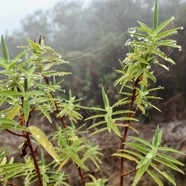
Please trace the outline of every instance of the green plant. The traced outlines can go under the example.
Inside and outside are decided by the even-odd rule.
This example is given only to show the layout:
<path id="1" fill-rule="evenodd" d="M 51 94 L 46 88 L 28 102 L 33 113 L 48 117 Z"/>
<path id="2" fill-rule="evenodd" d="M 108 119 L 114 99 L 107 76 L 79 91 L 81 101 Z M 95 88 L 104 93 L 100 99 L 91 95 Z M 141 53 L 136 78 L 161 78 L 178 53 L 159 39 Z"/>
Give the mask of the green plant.
<path id="1" fill-rule="evenodd" d="M 157 99 L 162 99 L 159 97 L 155 97 L 152 93 L 157 90 L 162 89 L 162 87 L 152 88 L 149 89 L 151 82 L 156 82 L 156 78 L 153 73 L 152 65 L 158 65 L 162 67 L 166 70 L 169 70 L 168 65 L 163 65 L 160 59 L 162 59 L 172 64 L 176 63 L 162 51 L 162 47 L 171 47 L 181 49 L 181 46 L 177 45 L 175 40 L 166 38 L 177 33 L 177 30 L 182 29 L 182 27 L 165 30 L 166 26 L 174 20 L 174 16 L 159 25 L 158 22 L 158 5 L 156 0 L 155 2 L 153 22 L 153 29 L 152 29 L 143 23 L 138 21 L 140 27 L 134 27 L 129 29 L 129 33 L 131 37 L 125 44 L 131 49 L 126 58 L 122 61 L 120 61 L 122 69 L 117 71 L 121 77 L 116 80 L 115 85 L 119 85 L 121 87 L 119 93 L 127 97 L 120 100 L 112 106 L 110 106 L 108 98 L 103 88 L 102 93 L 105 109 L 93 108 L 95 110 L 106 111 L 106 114 L 98 114 L 87 119 L 98 118 L 103 118 L 103 121 L 99 121 L 89 128 L 92 128 L 97 126 L 101 126 L 106 123 L 106 126 L 102 127 L 94 132 L 93 134 L 106 130 L 109 132 L 113 131 L 121 139 L 121 143 L 119 152 L 112 155 L 121 157 L 120 172 L 120 186 L 124 186 L 124 177 L 136 171 L 136 175 L 133 182 L 133 186 L 137 184 L 146 171 L 158 185 L 163 185 L 158 176 L 150 169 L 152 168 L 167 179 L 174 185 L 177 185 L 172 178 L 166 173 L 159 170 L 156 164 L 157 163 L 163 164 L 182 173 L 185 173 L 175 165 L 183 166 L 183 164 L 175 159 L 159 152 L 164 151 L 168 151 L 183 154 L 185 154 L 170 148 L 159 147 L 161 142 L 162 134 L 158 126 L 153 139 L 152 144 L 138 137 L 130 137 L 138 142 L 126 142 L 129 128 L 137 131 L 131 126 L 131 122 L 136 120 L 135 116 L 138 110 L 145 114 L 146 109 L 150 107 L 154 108 L 160 111 L 150 100 Z M 128 159 L 137 163 L 136 169 L 127 173 L 124 169 L 124 159 Z M 120 105 L 129 105 L 129 110 L 117 110 L 113 111 L 113 109 Z M 132 150 L 125 150 L 125 145 L 126 145 L 134 149 Z M 122 129 L 123 127 L 123 134 L 121 134 Z M 139 142 L 143 144 L 138 144 Z"/>
<path id="2" fill-rule="evenodd" d="M 62 76 L 70 74 L 70 72 L 59 72 L 57 67 L 66 63 L 62 58 L 62 56 L 49 47 L 44 45 L 44 40 L 41 36 L 38 43 L 32 41 L 28 39 L 28 46 L 20 47 L 24 50 L 16 56 L 13 60 L 10 60 L 8 49 L 3 37 L 1 37 L 3 56 L 0 60 L 1 71 L 0 90 L 0 105 L 2 109 L 0 112 L 0 129 L 23 139 L 22 152 L 22 162 L 14 162 L 14 158 L 7 158 L 8 153 L 5 147 L 0 149 L 0 180 L 3 185 L 16 185 L 12 182 L 19 177 L 24 178 L 24 185 L 36 184 L 41 186 L 48 185 L 68 185 L 68 178 L 63 169 L 71 163 L 77 168 L 83 186 L 95 185 L 102 186 L 106 184 L 107 179 L 96 179 L 93 175 L 89 174 L 92 182 L 86 182 L 85 172 L 90 170 L 90 164 L 99 169 L 102 154 L 100 148 L 85 137 L 86 130 L 83 128 L 87 125 L 82 125 L 78 128 L 75 124 L 84 118 L 79 111 L 83 109 L 90 111 L 102 112 L 92 116 L 84 120 L 100 119 L 87 129 L 93 135 L 106 130 L 110 133 L 114 133 L 121 141 L 120 148 L 113 156 L 120 157 L 121 161 L 120 166 L 120 186 L 124 186 L 124 177 L 132 173 L 136 172 L 133 183 L 133 186 L 137 185 L 139 181 L 146 171 L 159 186 L 163 185 L 159 175 L 163 176 L 167 179 L 174 185 L 176 185 L 175 181 L 169 175 L 158 168 L 158 164 L 162 164 L 181 173 L 184 173 L 178 166 L 183 166 L 183 163 L 161 152 L 171 152 L 181 154 L 185 154 L 175 149 L 160 146 L 162 137 L 162 133 L 158 125 L 152 141 L 152 144 L 141 138 L 133 136 L 128 137 L 137 142 L 127 142 L 128 133 L 129 129 L 139 132 L 133 127 L 131 122 L 137 122 L 136 112 L 141 111 L 144 115 L 148 106 L 160 110 L 148 100 L 158 99 L 162 98 L 153 96 L 153 92 L 163 87 L 150 88 L 150 84 L 156 80 L 151 67 L 152 64 L 159 65 L 168 71 L 168 66 L 163 64 L 160 60 L 161 58 L 175 65 L 174 61 L 161 51 L 161 47 L 171 47 L 180 49 L 181 48 L 174 40 L 165 39 L 178 31 L 182 27 L 170 29 L 165 31 L 166 26 L 174 19 L 171 18 L 158 26 L 158 11 L 157 0 L 155 3 L 153 29 L 143 23 L 139 22 L 140 27 L 135 27 L 128 30 L 132 38 L 125 43 L 129 46 L 130 51 L 124 60 L 120 61 L 122 69 L 117 71 L 121 76 L 116 80 L 115 85 L 120 86 L 120 90 L 119 94 L 124 97 L 115 103 L 111 104 L 103 87 L 102 88 L 102 95 L 105 108 L 87 107 L 80 106 L 79 100 L 72 96 L 70 91 L 69 96 L 65 95 L 61 88 L 62 79 L 56 83 L 56 77 L 60 78 Z M 125 159 L 133 161 L 137 164 L 133 171 L 127 173 L 124 168 L 124 163 Z M 45 135 L 44 129 L 41 129 L 46 120 L 51 123 L 55 131 L 48 136 Z M 33 119 L 38 115 L 46 119 L 41 124 Z M 50 163 L 45 157 L 44 151 L 50 155 L 53 159 Z M 125 144 L 132 149 L 125 149 Z M 90 131 L 96 127 L 96 131 Z"/>
<path id="3" fill-rule="evenodd" d="M 30 154 L 32 158 L 24 158 L 23 163 L 13 163 L 13 159 L 7 165 L 2 156 L 1 167 L 1 182 L 8 183 L 9 178 L 25 177 L 24 185 L 28 185 L 32 183 L 38 182 L 39 185 L 69 185 L 63 181 L 67 178 L 62 170 L 63 166 L 69 161 L 71 161 L 76 165 L 82 180 L 82 184 L 85 185 L 85 183 L 82 169 L 88 170 L 88 168 L 85 164 L 88 160 L 92 161 L 95 166 L 99 167 L 101 153 L 99 148 L 91 143 L 83 137 L 81 137 L 73 122 L 77 122 L 77 120 L 81 120 L 82 116 L 77 112 L 79 108 L 78 100 L 71 96 L 71 93 L 68 100 L 61 96 L 62 92 L 60 85 L 61 81 L 55 83 L 55 77 L 71 74 L 67 72 L 57 72 L 55 66 L 62 65 L 66 63 L 58 53 L 57 53 L 51 48 L 44 45 L 44 41 L 42 37 L 40 38 L 38 43 L 32 41 L 28 39 L 29 46 L 22 47 L 24 50 L 13 59 L 10 61 L 8 57 L 8 50 L 5 44 L 4 38 L 2 36 L 1 40 L 4 57 L 0 59 L 0 64 L 3 69 L 0 72 L 2 79 L 0 80 L 1 84 L 0 93 L 2 109 L 0 113 L 0 129 L 8 132 L 16 136 L 23 138 L 24 142 L 22 148 L 22 158 Z M 47 119 L 49 123 L 53 123 L 52 117 L 56 117 L 59 121 L 62 127 L 57 125 L 56 132 L 53 133 L 52 139 L 57 145 L 57 151 L 55 148 L 40 128 L 42 124 L 31 121 L 35 116 L 36 114 Z M 39 150 L 37 146 L 41 147 L 53 157 L 54 161 L 48 164 L 45 163 L 43 154 L 41 160 L 37 160 L 37 155 Z M 67 126 L 70 120 L 71 125 Z M 6 154 L 3 150 L 1 154 Z"/>

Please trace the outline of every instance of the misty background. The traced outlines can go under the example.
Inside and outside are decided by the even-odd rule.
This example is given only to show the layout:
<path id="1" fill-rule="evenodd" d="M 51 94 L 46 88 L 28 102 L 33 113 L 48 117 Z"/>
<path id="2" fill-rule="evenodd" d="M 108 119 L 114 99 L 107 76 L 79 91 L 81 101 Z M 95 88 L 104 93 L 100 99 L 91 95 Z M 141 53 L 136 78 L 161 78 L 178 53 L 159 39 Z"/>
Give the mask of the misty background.
<path id="1" fill-rule="evenodd" d="M 138 20 L 152 27 L 152 21 L 154 0 L 81 0 L 63 0 L 59 1 L 55 0 L 26 1 L 18 0 L 12 1 L 8 0 L 1 3 L 2 14 L 7 16 L 1 16 L 0 20 L 1 24 L 1 35 L 5 35 L 6 40 L 12 57 L 21 51 L 15 46 L 25 45 L 27 38 L 37 41 L 40 35 L 45 36 L 45 44 L 49 45 L 62 55 L 64 59 L 70 62 L 62 71 L 70 71 L 74 74 L 64 77 L 66 81 L 62 84 L 62 88 L 66 90 L 71 89 L 73 94 L 79 98 L 84 98 L 81 103 L 84 105 L 93 106 L 102 104 L 101 91 L 101 86 L 103 85 L 112 103 L 118 98 L 117 91 L 113 84 L 117 77 L 115 70 L 120 68 L 118 60 L 124 59 L 128 49 L 125 45 L 125 41 L 129 38 L 127 31 L 129 27 L 138 26 Z M 185 39 L 186 31 L 184 28 L 178 34 L 173 36 L 182 47 L 182 52 L 176 49 L 170 50 L 169 48 L 165 49 L 167 54 L 176 62 L 176 66 L 171 66 L 169 73 L 161 68 L 154 69 L 156 75 L 158 80 L 156 85 L 160 85 L 166 88 L 156 93 L 165 99 L 162 101 L 154 102 L 162 111 L 161 117 L 157 111 L 149 110 L 148 114 L 158 122 L 174 120 L 181 120 L 186 118 L 186 78 L 185 74 L 186 64 L 186 56 L 184 52 L 186 45 Z M 186 26 L 186 0 L 159 0 L 159 23 L 175 15 L 175 19 L 169 27 Z M 143 121 L 149 122 L 148 116 Z"/>

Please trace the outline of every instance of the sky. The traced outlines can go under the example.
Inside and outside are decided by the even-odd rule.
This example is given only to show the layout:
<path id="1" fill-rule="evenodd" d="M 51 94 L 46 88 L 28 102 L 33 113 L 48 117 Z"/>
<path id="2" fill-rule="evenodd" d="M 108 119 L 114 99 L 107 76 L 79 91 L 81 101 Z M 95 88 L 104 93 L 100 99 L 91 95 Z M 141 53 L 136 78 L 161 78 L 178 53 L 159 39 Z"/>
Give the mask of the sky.
<path id="1" fill-rule="evenodd" d="M 0 35 L 4 35 L 6 32 L 11 33 L 15 30 L 17 30 L 21 28 L 21 25 L 20 21 L 23 20 L 26 16 L 31 14 L 38 10 L 42 9 L 43 10 L 51 9 L 57 2 L 62 1 L 73 1 L 71 0 L 0 0 Z M 88 2 L 91 0 L 74 0 L 77 1 L 81 1 Z"/>

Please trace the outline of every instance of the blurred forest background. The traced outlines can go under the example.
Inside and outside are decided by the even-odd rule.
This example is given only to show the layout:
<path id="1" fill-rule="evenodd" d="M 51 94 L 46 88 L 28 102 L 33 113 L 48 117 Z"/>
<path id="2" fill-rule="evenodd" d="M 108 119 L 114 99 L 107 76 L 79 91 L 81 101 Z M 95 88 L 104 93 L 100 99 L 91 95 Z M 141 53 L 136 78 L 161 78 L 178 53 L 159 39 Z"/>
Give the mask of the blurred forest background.
<path id="1" fill-rule="evenodd" d="M 64 71 L 70 71 L 74 74 L 68 76 L 62 86 L 66 90 L 71 89 L 73 94 L 79 98 L 83 98 L 82 105 L 94 106 L 102 103 L 101 92 L 100 88 L 103 84 L 107 93 L 112 101 L 117 100 L 116 89 L 113 84 L 117 76 L 115 70 L 120 68 L 119 59 L 123 60 L 129 49 L 124 45 L 129 36 L 126 31 L 131 27 L 138 26 L 138 20 L 150 25 L 152 24 L 152 11 L 154 0 L 94 0 L 89 5 L 79 1 L 66 2 L 62 1 L 56 4 L 52 9 L 45 11 L 38 10 L 31 15 L 22 20 L 22 29 L 6 35 L 6 38 L 12 57 L 21 51 L 15 46 L 25 45 L 27 37 L 33 40 L 37 41 L 40 35 L 45 36 L 45 43 L 53 47 L 58 52 L 63 55 L 64 59 L 71 63 L 65 67 Z M 186 111 L 185 107 L 186 103 L 186 78 L 185 74 L 186 64 L 186 55 L 184 52 L 186 48 L 186 29 L 183 29 L 174 37 L 182 47 L 182 51 L 166 49 L 166 53 L 176 62 L 176 66 L 171 66 L 169 73 L 160 68 L 153 69 L 158 79 L 157 84 L 166 88 L 158 93 L 160 97 L 164 97 L 164 101 L 156 102 L 155 104 L 163 111 L 161 116 L 154 110 L 150 119 L 154 119 L 159 122 L 186 119 Z M 170 27 L 182 26 L 186 28 L 186 0 L 159 0 L 159 23 L 174 15 L 176 19 Z M 149 121 L 147 116 L 144 121 Z M 149 114 L 153 111 L 149 110 Z"/>

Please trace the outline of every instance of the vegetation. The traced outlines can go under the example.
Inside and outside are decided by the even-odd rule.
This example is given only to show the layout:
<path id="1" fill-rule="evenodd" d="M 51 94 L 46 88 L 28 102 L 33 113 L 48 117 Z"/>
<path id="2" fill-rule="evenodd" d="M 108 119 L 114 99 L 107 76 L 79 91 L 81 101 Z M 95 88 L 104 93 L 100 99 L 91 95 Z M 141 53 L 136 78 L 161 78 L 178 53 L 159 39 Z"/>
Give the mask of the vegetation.
<path id="1" fill-rule="evenodd" d="M 180 50 L 181 46 L 177 45 L 175 40 L 167 38 L 176 33 L 183 27 L 173 28 L 169 29 L 167 26 L 173 21 L 174 16 L 160 24 L 158 22 L 158 5 L 156 0 L 154 8 L 153 27 L 152 29 L 145 24 L 138 21 L 139 26 L 128 29 L 130 35 L 130 39 L 126 43 L 130 50 L 125 59 L 120 61 L 121 69 L 115 71 L 121 76 L 114 83 L 118 88 L 119 99 L 114 103 L 109 99 L 103 86 L 102 89 L 102 97 L 105 108 L 82 106 L 80 104 L 80 99 L 76 99 L 69 90 L 68 97 L 61 88 L 63 77 L 71 73 L 64 70 L 60 72 L 58 67 L 63 68 L 67 63 L 60 54 L 54 51 L 51 47 L 45 46 L 43 37 L 40 37 L 38 43 L 28 39 L 28 46 L 20 47 L 23 51 L 11 60 L 10 59 L 8 49 L 3 37 L 1 39 L 3 58 L 0 58 L 1 73 L 0 99 L 1 110 L 0 115 L 0 129 L 7 132 L 16 137 L 22 138 L 24 142 L 21 147 L 23 160 L 20 162 L 15 162 L 13 157 L 9 158 L 7 148 L 4 147 L 0 149 L 0 180 L 2 184 L 16 186 L 15 180 L 19 178 L 23 178 L 23 185 L 28 186 L 33 184 L 43 186 L 69 185 L 68 176 L 65 167 L 72 163 L 77 169 L 83 186 L 102 186 L 107 184 L 107 178 L 100 178 L 96 179 L 93 175 L 89 174 L 89 179 L 85 176 L 92 169 L 98 169 L 101 162 L 102 153 L 100 148 L 92 142 L 85 134 L 89 131 L 91 136 L 104 131 L 115 134 L 116 138 L 120 139 L 120 149 L 111 156 L 120 157 L 120 186 L 124 185 L 124 177 L 136 172 L 133 182 L 133 186 L 137 185 L 144 174 L 146 173 L 160 186 L 164 186 L 161 180 L 162 176 L 175 186 L 176 184 L 175 180 L 167 172 L 160 170 L 159 164 L 166 166 L 166 167 L 184 174 L 181 168 L 184 164 L 173 157 L 168 153 L 175 153 L 185 155 L 184 153 L 169 147 L 161 147 L 162 133 L 158 125 L 151 143 L 142 138 L 134 136 L 128 136 L 128 131 L 132 130 L 139 134 L 139 132 L 133 127 L 132 122 L 138 122 L 136 114 L 140 112 L 145 115 L 148 108 L 151 107 L 159 111 L 159 109 L 153 104 L 151 100 L 160 100 L 161 98 L 154 95 L 154 91 L 162 89 L 162 87 L 150 87 L 156 80 L 153 70 L 155 64 L 169 71 L 169 66 L 161 62 L 160 58 L 171 64 L 176 64 L 163 50 L 163 47 L 167 47 L 176 48 Z M 85 110 L 89 112 L 96 112 L 96 114 L 85 119 L 85 121 L 94 120 L 93 124 L 85 130 L 86 124 L 82 125 L 78 128 L 77 123 L 83 120 L 80 110 Z M 47 135 L 42 125 L 46 125 L 44 120 L 39 123 L 34 123 L 34 117 L 40 117 L 44 118 L 55 127 L 54 131 Z M 124 164 L 127 159 L 135 163 L 132 171 L 126 170 Z M 47 153 L 53 158 L 52 162 L 45 159 Z"/>

